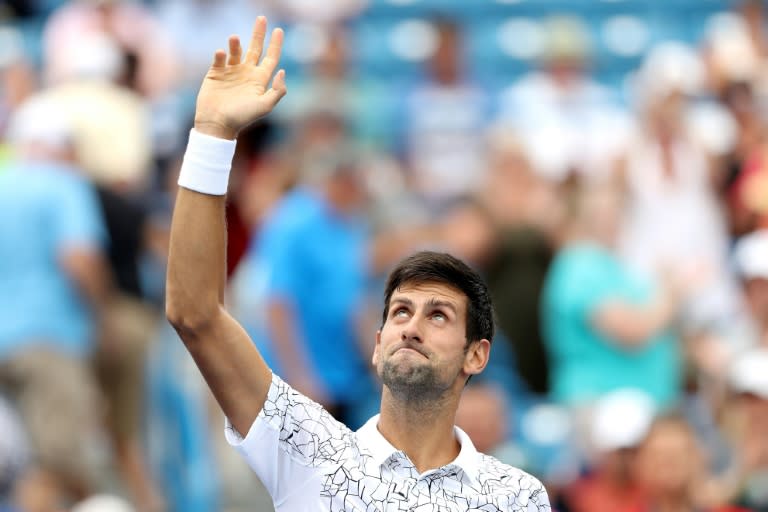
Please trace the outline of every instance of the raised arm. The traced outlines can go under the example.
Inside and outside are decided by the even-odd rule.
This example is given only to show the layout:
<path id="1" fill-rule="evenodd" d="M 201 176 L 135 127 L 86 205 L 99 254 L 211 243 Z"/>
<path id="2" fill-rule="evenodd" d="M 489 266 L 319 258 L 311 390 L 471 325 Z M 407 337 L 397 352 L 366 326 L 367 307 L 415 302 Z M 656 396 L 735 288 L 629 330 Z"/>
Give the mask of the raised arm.
<path id="1" fill-rule="evenodd" d="M 230 422 L 244 436 L 262 408 L 271 382 L 271 372 L 244 330 L 225 310 L 223 304 L 226 253 L 225 202 L 226 180 L 234 150 L 234 140 L 240 130 L 270 112 L 286 92 L 284 72 L 280 71 L 272 78 L 280 57 L 283 34 L 279 28 L 273 31 L 264 58 L 262 53 L 267 23 L 263 16 L 256 20 L 249 48 L 244 57 L 239 39 L 233 35 L 229 40 L 229 53 L 219 49 L 198 93 L 194 127 L 182 169 L 180 188 L 174 210 L 171 230 L 167 282 L 166 312 L 169 320 L 181 337 Z"/>

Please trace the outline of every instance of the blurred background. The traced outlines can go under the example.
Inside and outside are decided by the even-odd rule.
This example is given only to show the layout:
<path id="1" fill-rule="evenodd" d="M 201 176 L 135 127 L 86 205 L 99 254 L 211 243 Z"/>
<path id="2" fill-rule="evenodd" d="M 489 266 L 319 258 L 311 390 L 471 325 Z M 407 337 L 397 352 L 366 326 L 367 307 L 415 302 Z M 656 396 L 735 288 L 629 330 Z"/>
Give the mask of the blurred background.
<path id="1" fill-rule="evenodd" d="M 164 275 L 175 183 L 194 112 L 195 94 L 215 51 L 232 32 L 247 38 L 257 14 L 287 29 L 283 60 L 289 92 L 272 115 L 239 135 L 228 205 L 228 304 L 276 372 L 355 429 L 377 410 L 379 389 L 368 362 L 381 318 L 383 279 L 398 259 L 418 249 L 446 250 L 468 261 L 485 276 L 495 299 L 499 329 L 488 370 L 466 388 L 457 419 L 479 448 L 544 480 L 557 511 L 768 511 L 768 22 L 763 1 L 689 0 L 44 0 L 0 1 L 0 511 L 271 511 L 270 496 L 222 439 L 223 418 L 185 349 L 163 316 Z"/>

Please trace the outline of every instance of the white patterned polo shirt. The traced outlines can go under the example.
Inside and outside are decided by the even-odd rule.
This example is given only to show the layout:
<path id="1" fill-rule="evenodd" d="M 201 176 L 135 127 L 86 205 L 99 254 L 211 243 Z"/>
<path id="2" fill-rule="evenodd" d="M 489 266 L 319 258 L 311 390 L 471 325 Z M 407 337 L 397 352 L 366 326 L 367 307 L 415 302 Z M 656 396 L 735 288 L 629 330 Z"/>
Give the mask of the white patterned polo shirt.
<path id="1" fill-rule="evenodd" d="M 405 454 L 392 446 L 378 431 L 378 415 L 372 418 L 355 433 L 337 421 L 321 406 L 294 390 L 274 374 L 264 407 L 244 439 L 227 421 L 225 432 L 227 441 L 239 451 L 264 484 L 272 497 L 276 511 L 371 512 L 451 512 L 479 511 L 550 512 L 548 497 L 542 484 L 532 476 L 477 451 L 468 436 L 456 426 L 456 436 L 461 445 L 460 453 L 454 461 L 440 468 L 419 473 Z"/>

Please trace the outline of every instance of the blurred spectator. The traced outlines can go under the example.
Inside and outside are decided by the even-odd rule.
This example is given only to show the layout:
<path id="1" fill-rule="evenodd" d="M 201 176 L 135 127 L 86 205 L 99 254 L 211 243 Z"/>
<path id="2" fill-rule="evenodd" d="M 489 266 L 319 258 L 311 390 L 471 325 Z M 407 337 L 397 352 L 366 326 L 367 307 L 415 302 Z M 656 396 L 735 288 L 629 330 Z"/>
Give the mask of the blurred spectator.
<path id="1" fill-rule="evenodd" d="M 107 301 L 109 281 L 104 255 L 106 235 L 95 192 L 74 166 L 71 128 L 65 116 L 43 98 L 34 98 L 25 103 L 15 114 L 8 131 L 9 140 L 20 157 L 0 174 L 0 281 L 4 282 L 0 302 L 3 320 L 0 324 L 0 382 L 22 415 L 33 449 L 33 466 L 18 480 L 18 495 L 21 500 L 49 497 L 47 504 L 18 503 L 23 510 L 55 510 L 59 496 L 83 498 L 93 490 L 97 480 L 93 442 L 100 419 L 98 393 L 91 377 L 88 360 L 104 322 L 103 309 Z"/>
<path id="2" fill-rule="evenodd" d="M 730 185 L 729 194 L 729 201 L 731 220 L 731 228 L 735 235 L 740 235 L 755 229 L 768 229 L 768 131 L 764 125 L 760 127 L 760 137 L 745 157 L 740 168 Z"/>
<path id="3" fill-rule="evenodd" d="M 11 26 L 2 26 L 0 30 L 0 142 L 5 131 L 7 123 L 12 111 L 20 105 L 34 90 L 37 84 L 31 64 L 25 59 L 22 36 L 20 32 Z"/>
<path id="4" fill-rule="evenodd" d="M 745 1 L 737 12 L 720 13 L 710 19 L 703 43 L 703 55 L 708 89 L 721 101 L 735 121 L 737 132 L 735 144 L 726 161 L 726 172 L 718 181 L 719 189 L 726 194 L 731 232 L 737 236 L 754 229 L 761 211 L 765 210 L 757 194 L 750 194 L 751 182 L 755 175 L 760 176 L 762 164 L 762 148 L 766 133 L 766 99 L 768 73 L 764 19 L 760 2 Z"/>
<path id="5" fill-rule="evenodd" d="M 282 0 L 274 3 L 279 10 L 280 14 L 295 22 L 311 22 L 327 24 L 337 24 L 345 21 L 360 13 L 368 5 L 368 0 L 329 0 L 322 2 L 316 2 L 312 0 Z"/>
<path id="6" fill-rule="evenodd" d="M 463 391 L 456 417 L 455 424 L 467 433 L 478 450 L 484 453 L 494 453 L 507 438 L 508 430 L 505 399 L 499 389 L 494 389 L 493 385 L 472 383 Z"/>
<path id="7" fill-rule="evenodd" d="M 148 184 L 151 159 L 150 119 L 148 106 L 144 99 L 127 87 L 118 85 L 116 81 L 123 64 L 121 51 L 111 39 L 92 35 L 83 35 L 76 41 L 85 46 L 67 62 L 73 69 L 67 81 L 46 89 L 41 93 L 68 117 L 74 128 L 73 141 L 80 166 L 96 183 L 127 191 L 135 191 Z"/>
<path id="8" fill-rule="evenodd" d="M 768 430 L 768 349 L 760 348 L 745 353 L 734 361 L 729 370 L 729 385 L 737 399 L 735 405 L 739 408 L 735 411 L 737 418 L 735 431 L 730 434 L 734 437 L 736 456 L 735 464 L 730 476 L 732 494 L 736 496 L 739 503 L 756 512 L 768 512 L 768 438 L 765 434 Z"/>
<path id="9" fill-rule="evenodd" d="M 768 230 L 762 230 L 744 236 L 737 242 L 734 253 L 737 268 L 740 275 L 751 322 L 747 331 L 743 333 L 744 337 L 737 346 L 742 349 L 756 347 L 768 347 Z"/>
<path id="10" fill-rule="evenodd" d="M 707 31 L 704 36 L 703 47 L 709 88 L 717 94 L 722 94 L 731 83 L 747 82 L 754 83 L 760 96 L 768 92 L 766 88 L 768 78 L 766 64 L 768 56 L 768 40 L 766 36 L 764 8 L 761 1 L 745 0 L 732 12 L 721 13 L 711 19 Z"/>
<path id="11" fill-rule="evenodd" d="M 158 25 L 172 42 L 176 50 L 175 60 L 179 70 L 181 80 L 185 88 L 192 88 L 196 91 L 203 77 L 209 68 L 212 48 L 216 48 L 232 34 L 246 35 L 251 33 L 254 19 L 260 15 L 265 15 L 273 22 L 269 9 L 270 0 L 160 0 L 155 3 Z"/>
<path id="12" fill-rule="evenodd" d="M 420 198 L 425 201 L 430 215 L 436 218 L 457 200 L 463 198 L 477 190 L 485 178 L 485 166 L 483 146 L 484 126 L 490 112 L 490 102 L 485 92 L 467 78 L 462 57 L 464 45 L 461 26 L 456 21 L 437 18 L 434 22 L 438 40 L 436 50 L 428 62 L 428 77 L 426 83 L 418 85 L 406 97 L 406 108 L 403 131 L 407 163 L 412 177 L 414 189 Z"/>
<path id="13" fill-rule="evenodd" d="M 604 178 L 610 170 L 612 161 L 626 145 L 632 126 L 631 119 L 619 106 L 615 93 L 592 78 L 589 73 L 592 44 L 587 29 L 579 18 L 574 16 L 557 16 L 545 20 L 541 70 L 530 72 L 502 92 L 500 98 L 500 115 L 503 121 L 512 124 L 522 136 L 526 145 L 530 148 L 535 169 L 554 181 L 564 181 L 573 175 L 581 175 L 591 178 Z"/>
<path id="14" fill-rule="evenodd" d="M 141 261 L 151 244 L 150 238 L 163 236 L 150 220 L 148 212 L 136 201 L 102 185 L 97 187 L 99 203 L 108 233 L 107 258 L 114 284 L 109 302 L 104 307 L 104 315 L 108 318 L 109 332 L 103 334 L 111 339 L 107 350 L 102 343 L 94 358 L 96 375 L 105 397 L 106 421 L 118 468 L 135 500 L 142 510 L 155 511 L 163 508 L 159 491 L 154 486 L 140 441 L 141 428 L 144 424 L 143 406 L 145 376 L 144 367 L 148 345 L 157 328 L 159 317 L 158 313 L 145 299 L 141 284 L 140 269 Z"/>
<path id="15" fill-rule="evenodd" d="M 661 512 L 694 511 L 721 512 L 749 512 L 748 509 L 727 506 L 719 503 L 721 497 L 713 492 L 715 483 L 708 471 L 705 454 L 688 422 L 681 416 L 669 415 L 658 418 L 651 427 L 638 452 L 633 473 L 643 492 L 643 503 L 639 506 L 623 507 L 628 512 L 644 512 L 657 511 Z"/>
<path id="16" fill-rule="evenodd" d="M 760 189 L 766 186 L 760 184 L 761 176 L 765 176 L 764 160 L 766 128 L 765 117 L 761 109 L 752 82 L 735 82 L 728 85 L 721 95 L 722 100 L 738 125 L 738 138 L 732 151 L 726 161 L 726 174 L 718 185 L 728 207 L 729 226 L 731 234 L 737 236 L 753 229 L 765 219 L 767 207 L 762 200 Z"/>
<path id="17" fill-rule="evenodd" d="M 343 119 L 354 139 L 367 144 L 381 147 L 390 142 L 388 135 L 396 128 L 385 126 L 388 120 L 383 118 L 387 103 L 389 90 L 390 84 L 382 84 L 359 73 L 353 72 L 350 65 L 355 52 L 348 29 L 342 26 L 330 26 L 316 25 L 297 32 L 293 36 L 301 39 L 301 43 L 293 43 L 298 47 L 307 46 L 313 49 L 301 57 L 309 60 L 305 64 L 307 75 L 302 77 L 288 76 L 291 92 L 277 113 L 278 118 L 289 123 L 300 122 L 307 114 L 321 108 L 332 110 Z"/>
<path id="18" fill-rule="evenodd" d="M 361 178 L 360 163 L 348 149 L 331 146 L 304 155 L 303 184 L 288 193 L 273 209 L 262 225 L 248 255 L 251 275 L 247 278 L 248 294 L 257 294 L 263 301 L 258 310 L 246 312 L 258 317 L 245 321 L 258 331 L 251 334 L 273 370 L 285 376 L 290 384 L 331 409 L 339 420 L 352 424 L 355 404 L 367 396 L 371 383 L 361 345 L 357 337 L 358 313 L 363 302 L 368 268 L 368 235 L 365 221 L 361 214 L 365 199 L 365 189 Z"/>
<path id="19" fill-rule="evenodd" d="M 589 472 L 569 486 L 564 493 L 564 501 L 571 512 L 614 512 L 633 509 L 641 503 L 640 489 L 633 478 L 632 469 L 636 459 L 636 451 L 651 425 L 655 410 L 652 400 L 645 393 L 632 389 L 620 389 L 604 395 L 581 419 L 585 424 L 584 428 L 587 434 Z"/>
<path id="20" fill-rule="evenodd" d="M 471 199 L 458 207 L 443 219 L 445 242 L 450 250 L 471 261 L 482 270 L 492 294 L 500 328 L 505 335 L 498 343 L 511 343 L 517 363 L 517 370 L 531 391 L 544 394 L 549 390 L 549 367 L 541 333 L 540 296 L 562 220 L 562 212 L 557 189 L 533 170 L 524 147 L 515 132 L 506 126 L 497 126 L 488 131 L 486 143 L 488 163 L 487 176 Z"/>
<path id="21" fill-rule="evenodd" d="M 616 246 L 620 219 L 621 197 L 612 187 L 604 186 L 596 189 L 580 189 L 571 199 L 571 208 L 566 214 L 570 224 L 569 240 L 555 257 L 546 280 L 543 297 L 544 336 L 551 357 L 552 395 L 556 401 L 576 407 L 586 406 L 607 392 L 626 387 L 636 388 L 650 395 L 658 407 L 662 409 L 675 405 L 681 393 L 681 346 L 672 329 L 672 322 L 678 312 L 685 289 L 682 276 L 674 276 L 675 280 L 657 284 L 634 273 L 617 257 Z"/>
<path id="22" fill-rule="evenodd" d="M 622 256 L 638 270 L 652 276 L 683 268 L 698 271 L 698 289 L 685 303 L 684 330 L 686 335 L 724 330 L 731 318 L 738 314 L 738 297 L 734 280 L 727 262 L 728 238 L 723 213 L 718 202 L 714 184 L 721 169 L 714 165 L 708 148 L 698 140 L 691 128 L 702 125 L 687 123 L 690 108 L 688 96 L 700 90 L 703 74 L 700 61 L 690 48 L 679 44 L 669 43 L 655 48 L 647 57 L 640 74 L 642 89 L 642 129 L 624 157 L 623 176 L 628 196 L 627 208 L 619 246 Z"/>
<path id="23" fill-rule="evenodd" d="M 163 28 L 148 9 L 139 2 L 131 0 L 73 0 L 63 5 L 48 18 L 43 36 L 45 76 L 47 85 L 58 85 L 82 74 L 83 67 L 88 65 L 88 57 L 101 50 L 99 41 L 116 46 L 119 54 L 132 57 L 126 61 L 136 66 L 135 73 L 130 73 L 135 82 L 124 84 L 153 100 L 168 92 L 176 80 L 178 61 L 175 57 L 174 50 Z M 122 63 L 122 57 L 115 68 L 120 73 Z"/>
<path id="24" fill-rule="evenodd" d="M 70 64 L 75 75 L 69 81 L 40 93 L 41 99 L 65 116 L 72 129 L 68 136 L 79 166 L 96 181 L 101 218 L 105 220 L 109 242 L 106 248 L 112 285 L 109 302 L 102 303 L 103 313 L 109 324 L 110 349 L 95 351 L 96 372 L 107 400 L 107 423 L 119 469 L 135 498 L 144 510 L 154 510 L 161 506 L 157 491 L 153 487 L 138 440 L 143 393 L 142 380 L 145 348 L 160 316 L 143 302 L 139 271 L 139 262 L 152 238 L 158 235 L 143 206 L 132 197 L 147 189 L 150 152 L 146 106 L 140 97 L 127 88 L 112 83 L 123 56 L 110 39 L 89 41 L 97 47 L 76 57 Z M 87 36 L 83 34 L 78 44 L 88 44 Z"/>

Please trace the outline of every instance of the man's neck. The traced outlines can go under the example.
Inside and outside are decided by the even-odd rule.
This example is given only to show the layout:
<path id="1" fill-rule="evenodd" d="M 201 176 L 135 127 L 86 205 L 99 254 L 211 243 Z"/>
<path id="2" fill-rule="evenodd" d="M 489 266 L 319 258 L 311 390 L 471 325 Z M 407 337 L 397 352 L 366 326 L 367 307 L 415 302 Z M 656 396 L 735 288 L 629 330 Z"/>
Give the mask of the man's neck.
<path id="1" fill-rule="evenodd" d="M 459 398 L 446 397 L 438 403 L 409 402 L 405 403 L 394 398 L 385 387 L 382 395 L 381 414 L 377 428 L 388 442 L 405 453 L 420 473 L 441 467 L 455 460 L 460 451 L 460 445 L 454 433 L 454 421 Z"/>

